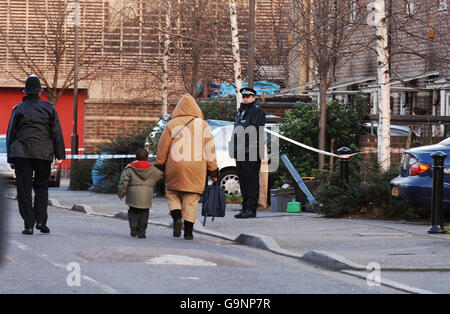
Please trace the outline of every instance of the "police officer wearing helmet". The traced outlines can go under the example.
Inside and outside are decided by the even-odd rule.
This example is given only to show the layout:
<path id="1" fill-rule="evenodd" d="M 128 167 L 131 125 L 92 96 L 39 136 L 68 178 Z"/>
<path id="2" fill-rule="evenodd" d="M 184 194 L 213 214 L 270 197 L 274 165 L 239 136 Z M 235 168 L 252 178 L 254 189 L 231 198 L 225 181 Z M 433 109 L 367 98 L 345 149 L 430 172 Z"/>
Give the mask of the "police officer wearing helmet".
<path id="1" fill-rule="evenodd" d="M 11 116 L 7 134 L 7 155 L 8 161 L 15 169 L 19 210 L 24 222 L 25 230 L 21 233 L 29 235 L 33 234 L 34 226 L 43 233 L 51 232 L 47 225 L 48 187 L 52 161 L 55 157 L 59 164 L 65 157 L 65 147 L 61 128 L 58 116 L 54 106 L 50 102 L 42 101 L 39 95 L 42 90 L 40 80 L 34 74 L 26 79 L 23 102 L 14 107 Z M 35 192 L 34 205 L 32 198 L 32 188 Z"/>
<path id="2" fill-rule="evenodd" d="M 265 113 L 261 107 L 256 103 L 256 91 L 251 88 L 243 88 L 239 91 L 244 99 L 236 115 L 230 150 L 230 154 L 232 151 L 232 157 L 236 159 L 237 175 L 238 173 L 241 192 L 243 199 L 241 212 L 234 216 L 237 218 L 255 218 L 258 204 L 259 192 L 259 176 L 261 164 L 261 160 L 264 154 L 260 151 L 264 149 L 264 132 L 263 128 L 266 122 Z"/>

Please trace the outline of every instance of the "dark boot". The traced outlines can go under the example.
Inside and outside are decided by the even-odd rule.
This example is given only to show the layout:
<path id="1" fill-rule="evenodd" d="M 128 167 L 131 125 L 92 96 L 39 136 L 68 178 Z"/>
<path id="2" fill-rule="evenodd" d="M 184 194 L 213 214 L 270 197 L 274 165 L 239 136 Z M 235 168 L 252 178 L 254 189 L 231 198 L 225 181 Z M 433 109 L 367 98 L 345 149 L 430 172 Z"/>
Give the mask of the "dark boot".
<path id="1" fill-rule="evenodd" d="M 242 218 L 242 214 L 243 215 L 245 211 L 243 208 L 239 213 L 234 216 L 236 218 Z"/>
<path id="2" fill-rule="evenodd" d="M 193 229 L 194 223 L 186 221 L 184 221 L 184 238 L 187 240 L 193 240 Z"/>
<path id="3" fill-rule="evenodd" d="M 38 223 L 36 226 L 36 229 L 40 230 L 41 233 L 50 233 L 50 230 L 46 225 Z"/>
<path id="4" fill-rule="evenodd" d="M 132 237 L 136 237 L 138 234 L 137 227 L 131 226 L 130 229 L 130 236 Z"/>
<path id="5" fill-rule="evenodd" d="M 128 217 L 130 229 L 130 234 L 132 237 L 136 237 L 138 234 L 138 227 L 139 223 L 138 218 L 138 213 L 136 208 L 130 207 L 130 208 L 128 211 Z"/>
<path id="6" fill-rule="evenodd" d="M 170 213 L 173 219 L 173 236 L 176 237 L 180 237 L 181 235 L 182 222 L 181 217 L 181 210 L 172 210 Z"/>
<path id="7" fill-rule="evenodd" d="M 247 210 L 238 217 L 236 218 L 255 218 L 256 216 L 256 209 L 254 210 Z"/>
<path id="8" fill-rule="evenodd" d="M 149 209 L 140 209 L 138 215 L 138 221 L 139 225 L 138 226 L 138 238 L 146 238 L 146 231 L 148 223 L 149 213 Z"/>

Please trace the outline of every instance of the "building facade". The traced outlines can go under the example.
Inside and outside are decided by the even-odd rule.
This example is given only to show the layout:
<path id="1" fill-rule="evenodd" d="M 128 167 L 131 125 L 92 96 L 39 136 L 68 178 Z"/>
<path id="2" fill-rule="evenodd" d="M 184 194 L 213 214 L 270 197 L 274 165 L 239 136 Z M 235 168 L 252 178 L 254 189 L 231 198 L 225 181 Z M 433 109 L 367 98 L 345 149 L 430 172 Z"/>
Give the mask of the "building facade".
<path id="1" fill-rule="evenodd" d="M 388 17 L 391 88 L 391 110 L 393 116 L 402 115 L 427 115 L 450 116 L 450 8 L 447 0 L 385 0 Z M 347 101 L 357 93 L 362 93 L 370 104 L 371 108 L 371 114 L 376 115 L 378 110 L 377 62 L 375 28 L 367 23 L 370 13 L 367 8 L 374 1 L 368 0 L 356 0 L 352 2 L 353 10 L 343 18 L 347 22 L 344 31 L 349 33 L 350 37 L 348 47 L 354 47 L 336 61 L 336 71 L 330 74 L 331 85 L 328 90 L 328 98 Z M 300 78 L 290 82 L 291 87 L 290 91 L 300 92 L 301 88 L 313 96 L 317 96 L 317 81 L 314 76 L 314 65 L 308 66 L 311 60 L 301 61 L 299 66 L 291 68 L 291 77 Z M 421 130 L 434 136 L 445 136 L 445 128 L 441 125 L 428 126 L 418 125 Z M 315 0 L 308 0 L 310 4 Z"/>
<path id="2" fill-rule="evenodd" d="M 161 113 L 162 61 L 165 37 L 168 33 L 171 42 L 169 54 L 168 81 L 169 100 L 172 105 L 184 92 L 196 92 L 198 84 L 211 81 L 219 84 L 223 82 L 231 83 L 234 79 L 232 57 L 228 2 L 220 0 L 171 0 L 170 27 L 166 28 L 167 1 L 119 0 L 5 0 L 0 2 L 0 87 L 1 110 L 4 114 L 0 119 L 1 133 L 5 133 L 10 113 L 13 106 L 21 101 L 23 85 L 28 74 L 35 74 L 40 77 L 45 88 L 45 96 L 55 103 L 63 125 L 63 130 L 67 148 L 69 148 L 73 122 L 73 82 L 76 28 L 78 32 L 79 111 L 78 116 L 78 133 L 80 137 L 80 148 L 86 148 L 86 152 L 95 152 L 97 144 L 124 132 L 139 129 L 157 120 Z M 274 68 L 280 83 L 287 72 L 289 0 L 257 0 L 256 5 L 256 49 L 257 79 L 270 79 Z M 247 31 L 248 19 L 248 1 L 238 0 L 238 16 L 242 62 L 244 77 L 246 72 L 248 39 Z"/>

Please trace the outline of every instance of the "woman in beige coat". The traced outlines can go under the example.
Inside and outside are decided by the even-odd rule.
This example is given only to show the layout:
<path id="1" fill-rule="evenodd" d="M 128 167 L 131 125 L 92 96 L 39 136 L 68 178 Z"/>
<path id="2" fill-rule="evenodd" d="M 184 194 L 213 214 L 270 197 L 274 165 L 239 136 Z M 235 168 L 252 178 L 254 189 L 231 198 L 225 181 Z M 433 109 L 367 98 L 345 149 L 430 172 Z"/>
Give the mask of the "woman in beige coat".
<path id="1" fill-rule="evenodd" d="M 184 239 L 193 239 L 192 231 L 196 218 L 199 199 L 204 190 L 206 181 L 207 175 L 216 181 L 219 173 L 215 153 L 215 147 L 210 127 L 203 119 L 203 114 L 195 100 L 190 94 L 186 94 L 179 101 L 171 116 L 170 120 L 161 136 L 157 151 L 156 165 L 165 170 L 166 195 L 170 212 L 174 222 L 173 236 L 178 238 L 181 234 L 182 218 L 184 222 Z"/>

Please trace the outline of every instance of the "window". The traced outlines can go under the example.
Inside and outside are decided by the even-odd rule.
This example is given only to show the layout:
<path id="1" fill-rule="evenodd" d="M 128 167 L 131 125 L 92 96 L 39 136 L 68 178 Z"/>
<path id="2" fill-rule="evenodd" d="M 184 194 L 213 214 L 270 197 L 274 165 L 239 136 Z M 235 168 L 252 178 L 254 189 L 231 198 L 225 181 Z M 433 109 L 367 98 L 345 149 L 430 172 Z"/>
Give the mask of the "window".
<path id="1" fill-rule="evenodd" d="M 410 15 L 414 14 L 414 0 L 405 0 L 406 2 L 406 14 Z"/>
<path id="2" fill-rule="evenodd" d="M 447 10 L 448 6 L 447 0 L 439 0 L 439 10 Z"/>

